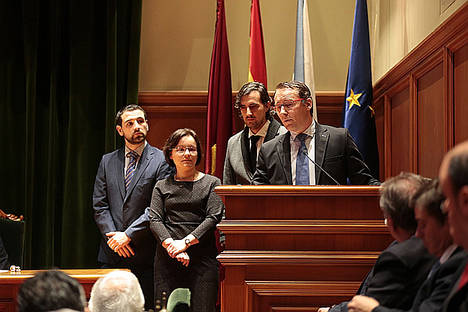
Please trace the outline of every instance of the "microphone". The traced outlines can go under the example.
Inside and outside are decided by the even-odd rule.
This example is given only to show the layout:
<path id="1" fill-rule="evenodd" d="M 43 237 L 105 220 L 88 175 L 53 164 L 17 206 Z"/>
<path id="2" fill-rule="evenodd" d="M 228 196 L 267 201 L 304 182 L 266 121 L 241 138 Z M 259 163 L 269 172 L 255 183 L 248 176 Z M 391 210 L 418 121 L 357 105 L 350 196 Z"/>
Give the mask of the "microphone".
<path id="1" fill-rule="evenodd" d="M 310 158 L 305 150 L 303 150 L 303 154 L 316 166 L 332 180 L 333 180 L 334 183 L 336 183 L 336 185 L 342 185 L 335 179 L 325 170 L 312 159 Z"/>

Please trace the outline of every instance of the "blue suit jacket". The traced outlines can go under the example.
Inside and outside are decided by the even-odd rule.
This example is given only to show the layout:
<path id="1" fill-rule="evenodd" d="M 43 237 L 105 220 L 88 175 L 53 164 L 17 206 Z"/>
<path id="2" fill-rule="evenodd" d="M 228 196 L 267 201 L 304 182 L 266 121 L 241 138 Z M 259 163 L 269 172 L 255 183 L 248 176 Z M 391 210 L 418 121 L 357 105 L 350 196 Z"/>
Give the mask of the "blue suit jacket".
<path id="1" fill-rule="evenodd" d="M 155 249 L 155 240 L 149 229 L 149 223 L 148 214 L 144 211 L 150 205 L 152 193 L 156 181 L 167 177 L 171 171 L 170 167 L 165 161 L 162 151 L 147 144 L 143 151 L 133 178 L 129 186 L 128 192 L 126 192 L 124 182 L 125 151 L 124 147 L 111 153 L 104 155 L 100 163 L 95 182 L 93 196 L 93 204 L 95 221 L 102 235 L 98 258 L 99 262 L 107 264 L 121 264 L 125 266 L 152 266 Z M 105 234 L 114 231 L 123 231 L 132 239 L 130 244 L 136 255 L 129 258 L 123 258 L 109 248 L 107 244 L 107 238 Z"/>

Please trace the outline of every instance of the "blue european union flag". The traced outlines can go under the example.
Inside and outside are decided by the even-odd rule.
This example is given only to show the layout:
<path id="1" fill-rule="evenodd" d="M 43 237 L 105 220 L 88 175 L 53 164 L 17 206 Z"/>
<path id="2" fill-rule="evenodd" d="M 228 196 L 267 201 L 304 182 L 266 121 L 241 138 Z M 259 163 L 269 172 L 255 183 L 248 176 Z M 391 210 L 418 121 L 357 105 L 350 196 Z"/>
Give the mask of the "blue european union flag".
<path id="1" fill-rule="evenodd" d="M 367 7 L 366 0 L 357 0 L 356 3 L 351 51 L 346 88 L 344 110 L 343 126 L 349 130 L 373 176 L 378 179 L 379 177 L 379 161 L 377 145 L 375 121 L 375 115 L 372 105 L 373 101 L 372 88 L 371 59 L 370 54 L 369 33 Z"/>

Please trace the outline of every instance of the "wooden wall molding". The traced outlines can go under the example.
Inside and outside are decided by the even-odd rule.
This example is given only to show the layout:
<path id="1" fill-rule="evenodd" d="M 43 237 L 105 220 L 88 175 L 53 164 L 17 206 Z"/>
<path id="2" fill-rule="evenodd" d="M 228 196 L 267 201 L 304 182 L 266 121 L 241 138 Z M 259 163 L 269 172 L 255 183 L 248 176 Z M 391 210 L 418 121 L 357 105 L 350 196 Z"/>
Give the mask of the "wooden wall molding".
<path id="1" fill-rule="evenodd" d="M 468 138 L 468 125 L 461 116 L 455 116 L 457 111 L 464 112 L 464 100 L 466 92 L 462 85 L 468 85 L 468 59 L 464 56 L 466 52 L 468 43 L 468 3 L 466 3 L 416 47 L 374 85 L 374 104 L 376 108 L 383 105 L 383 116 L 378 116 L 377 131 L 378 142 L 384 146 L 380 148 L 381 161 L 380 166 L 380 172 L 384 174 L 383 180 L 402 171 L 415 172 L 430 177 L 435 177 L 443 155 L 455 144 Z M 458 54 L 458 64 L 453 61 Z M 458 70 L 455 76 L 455 66 Z"/>
<path id="2" fill-rule="evenodd" d="M 396 83 L 402 79 L 428 57 L 439 50 L 443 47 L 458 41 L 457 37 L 466 37 L 466 34 L 468 26 L 468 3 L 467 2 L 419 44 L 406 56 L 381 78 L 374 84 L 374 99 L 377 100 L 382 96 Z"/>

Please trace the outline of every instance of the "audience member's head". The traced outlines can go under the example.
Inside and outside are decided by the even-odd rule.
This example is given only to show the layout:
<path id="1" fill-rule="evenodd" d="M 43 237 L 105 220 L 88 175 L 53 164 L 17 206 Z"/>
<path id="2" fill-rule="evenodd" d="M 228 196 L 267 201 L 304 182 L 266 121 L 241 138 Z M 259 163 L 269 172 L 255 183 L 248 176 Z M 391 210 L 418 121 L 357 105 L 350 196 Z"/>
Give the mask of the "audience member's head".
<path id="1" fill-rule="evenodd" d="M 129 312 L 144 311 L 144 297 L 138 281 L 134 274 L 126 271 L 114 271 L 99 279 L 92 288 L 89 304 L 89 310 L 92 312 Z"/>
<path id="2" fill-rule="evenodd" d="M 18 312 L 32 312 L 51 311 L 63 309 L 69 309 L 77 311 L 84 311 L 86 304 L 86 300 L 83 288 L 79 282 L 62 271 L 54 270 L 38 272 L 35 276 L 25 281 L 20 288 L 17 296 Z"/>
<path id="3" fill-rule="evenodd" d="M 417 227 L 417 223 L 414 216 L 414 210 L 412 204 L 413 195 L 417 192 L 419 188 L 428 183 L 429 180 L 412 173 L 403 172 L 398 175 L 387 180 L 381 186 L 380 206 L 382 210 L 392 236 L 398 241 L 403 241 L 411 237 L 415 232 Z"/>
<path id="4" fill-rule="evenodd" d="M 448 218 L 450 231 L 455 243 L 461 246 L 468 251 L 468 140 L 454 147 L 444 158 L 439 173 L 440 183 L 441 189 L 446 198 L 444 205 L 444 209 L 448 214 Z"/>
<path id="5" fill-rule="evenodd" d="M 417 227 L 416 236 L 421 238 L 428 251 L 432 254 L 440 258 L 444 252 L 452 243 L 452 238 L 450 235 L 446 214 L 440 209 L 442 202 L 443 204 L 444 197 L 438 186 L 438 181 L 434 180 L 433 182 L 420 188 L 414 196 L 413 201 L 415 209 L 415 215 L 417 222 Z"/>

